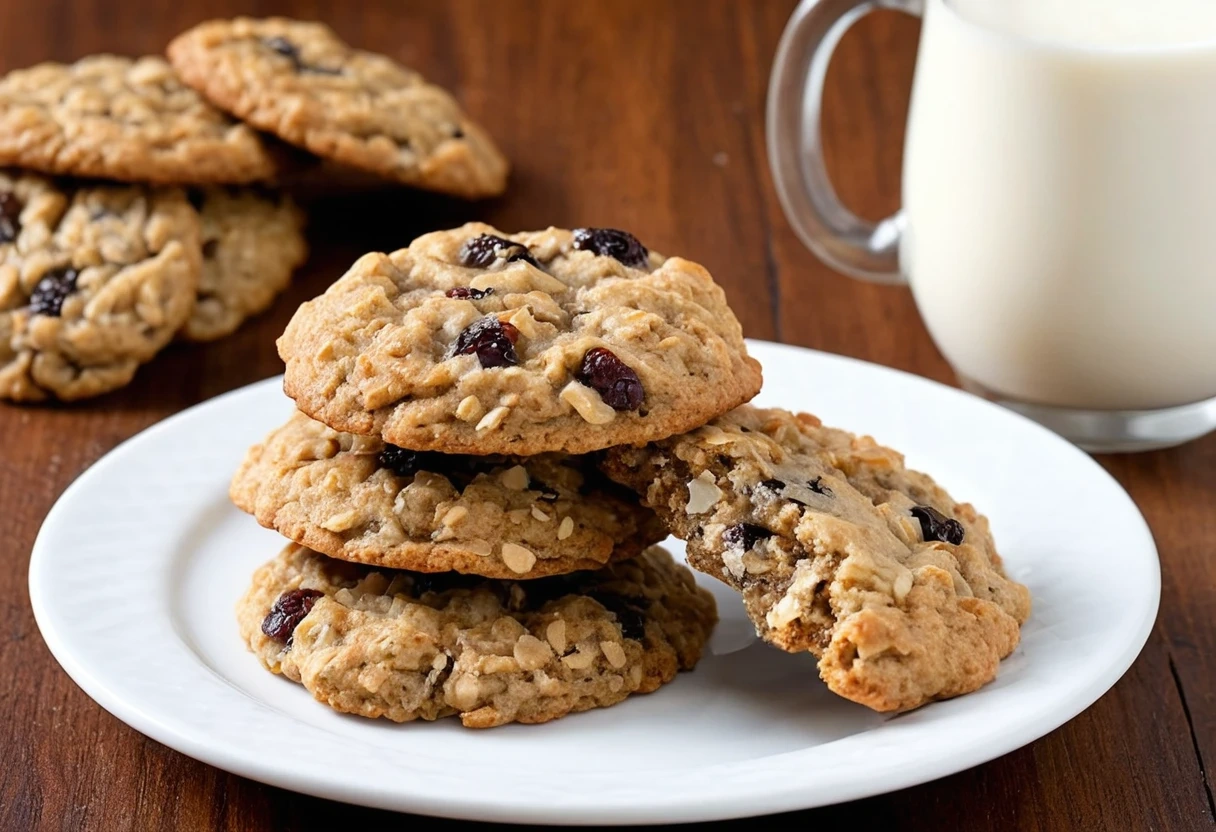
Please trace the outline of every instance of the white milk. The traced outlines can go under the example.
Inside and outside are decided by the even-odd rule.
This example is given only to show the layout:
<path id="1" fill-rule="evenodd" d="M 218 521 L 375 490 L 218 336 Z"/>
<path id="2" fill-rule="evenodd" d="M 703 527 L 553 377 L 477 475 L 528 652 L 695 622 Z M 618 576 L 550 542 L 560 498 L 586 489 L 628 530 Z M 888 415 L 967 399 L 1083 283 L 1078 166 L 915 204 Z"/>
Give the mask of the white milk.
<path id="1" fill-rule="evenodd" d="M 1202 43 L 1216 38 L 1216 4 L 1209 0 L 948 0 L 949 4 L 967 19 L 1004 32 L 1064 44 L 1094 47 L 1158 47 Z"/>
<path id="2" fill-rule="evenodd" d="M 904 204 L 907 227 L 900 260 L 934 340 L 960 374 L 1005 397 L 1045 404 L 1092 409 L 1154 409 L 1216 397 L 1216 0 L 928 0 L 905 153 Z"/>

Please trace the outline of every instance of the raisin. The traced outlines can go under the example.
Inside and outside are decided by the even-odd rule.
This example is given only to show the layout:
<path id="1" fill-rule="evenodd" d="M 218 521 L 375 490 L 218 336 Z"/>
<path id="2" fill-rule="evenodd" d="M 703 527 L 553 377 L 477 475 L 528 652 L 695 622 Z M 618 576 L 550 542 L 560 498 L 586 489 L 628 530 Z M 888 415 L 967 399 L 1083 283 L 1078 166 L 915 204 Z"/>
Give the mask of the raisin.
<path id="1" fill-rule="evenodd" d="M 645 615 L 634 600 L 611 592 L 594 592 L 589 595 L 608 610 L 614 614 L 625 638 L 641 641 L 645 635 Z"/>
<path id="2" fill-rule="evenodd" d="M 478 474 L 490 472 L 501 465 L 499 458 L 409 450 L 387 443 L 377 458 L 378 463 L 401 477 L 412 477 L 420 471 L 425 471 L 445 477 L 461 492 Z"/>
<path id="3" fill-rule="evenodd" d="M 449 298 L 475 300 L 479 300 L 483 299 L 494 292 L 493 288 L 480 289 L 473 289 L 465 287 L 455 287 L 445 292 L 445 296 Z"/>
<path id="4" fill-rule="evenodd" d="M 267 637 L 284 642 L 290 647 L 295 628 L 310 611 L 318 598 L 325 594 L 321 591 L 310 589 L 300 588 L 283 593 L 274 603 L 262 624 L 261 630 Z"/>
<path id="5" fill-rule="evenodd" d="M 816 476 L 815 478 L 807 482 L 807 487 L 815 493 L 830 497 L 834 494 L 830 488 L 822 484 L 822 476 Z"/>
<path id="6" fill-rule="evenodd" d="M 636 373 L 609 350 L 596 347 L 586 353 L 575 376 L 578 381 L 596 390 L 606 404 L 618 411 L 627 411 L 638 410 L 644 401 L 644 391 L 640 380 Z"/>
<path id="7" fill-rule="evenodd" d="M 459 455 L 452 455 L 433 452 L 409 450 L 387 443 L 376 459 L 380 465 L 403 477 L 410 477 L 423 470 L 444 476 L 449 469 L 460 468 L 463 457 Z"/>
<path id="8" fill-rule="evenodd" d="M 280 54 L 291 59 L 294 63 L 298 63 L 299 59 L 299 52 L 297 47 L 292 42 L 281 36 L 267 37 L 262 40 L 263 45 Z"/>
<path id="9" fill-rule="evenodd" d="M 0 243 L 6 243 L 14 241 L 20 233 L 20 214 L 24 206 L 18 198 L 11 192 L 0 193 Z"/>
<path id="10" fill-rule="evenodd" d="M 500 257 L 507 262 L 523 261 L 538 268 L 540 267 L 527 246 L 495 235 L 485 234 L 467 240 L 463 245 L 460 252 L 461 264 L 468 267 L 486 268 L 493 264 Z"/>
<path id="11" fill-rule="evenodd" d="M 209 259 L 214 258 L 217 252 L 219 244 L 219 241 L 215 239 L 211 239 L 204 242 L 202 246 L 202 254 L 204 258 Z"/>
<path id="12" fill-rule="evenodd" d="M 453 572 L 441 572 L 437 573 L 411 573 L 414 594 L 420 596 L 428 592 L 440 593 L 456 589 L 467 589 L 472 588 L 484 582 L 484 578 L 474 575 L 469 575 Z"/>
<path id="13" fill-rule="evenodd" d="M 451 131 L 451 138 L 456 139 L 460 139 L 464 137 L 465 133 L 461 126 L 454 126 Z"/>
<path id="14" fill-rule="evenodd" d="M 306 64 L 301 58 L 298 47 L 288 39 L 280 36 L 275 36 L 262 39 L 263 45 L 291 60 L 294 68 L 298 72 L 306 72 L 329 75 L 338 75 L 342 73 L 341 68 L 328 68 Z"/>
<path id="15" fill-rule="evenodd" d="M 788 501 L 800 507 L 806 507 L 806 503 L 796 498 L 783 494 L 783 491 L 786 487 L 786 483 L 778 479 L 768 479 L 760 482 L 760 486 L 770 490 L 776 493 L 780 496 L 784 496 Z"/>
<path id="16" fill-rule="evenodd" d="M 926 541 L 933 540 L 959 545 L 963 542 L 965 534 L 964 528 L 960 522 L 953 518 L 948 518 L 939 511 L 929 506 L 917 506 L 910 509 L 911 515 L 919 520 L 922 530 L 923 536 Z"/>
<path id="17" fill-rule="evenodd" d="M 518 329 L 510 323 L 502 322 L 492 315 L 476 320 L 460 333 L 453 347 L 453 355 L 475 354 L 483 368 L 492 368 L 520 364 L 515 348 L 519 335 Z"/>
<path id="18" fill-rule="evenodd" d="M 574 249 L 590 251 L 599 256 L 610 256 L 627 266 L 638 268 L 648 264 L 649 252 L 636 237 L 624 231 L 608 228 L 580 228 L 573 231 L 573 245 Z"/>
<path id="19" fill-rule="evenodd" d="M 385 447 L 376 458 L 381 466 L 391 470 L 398 475 L 404 477 L 409 477 L 423 469 L 427 453 L 412 451 L 387 443 Z"/>
<path id="20" fill-rule="evenodd" d="M 751 550 L 759 541 L 771 537 L 773 533 L 761 526 L 749 523 L 740 523 L 726 529 L 722 535 L 723 542 L 730 548 L 745 551 Z"/>
<path id="21" fill-rule="evenodd" d="M 34 287 L 30 297 L 31 313 L 56 317 L 60 316 L 65 299 L 75 291 L 79 272 L 69 267 L 64 267 L 47 272 Z"/>

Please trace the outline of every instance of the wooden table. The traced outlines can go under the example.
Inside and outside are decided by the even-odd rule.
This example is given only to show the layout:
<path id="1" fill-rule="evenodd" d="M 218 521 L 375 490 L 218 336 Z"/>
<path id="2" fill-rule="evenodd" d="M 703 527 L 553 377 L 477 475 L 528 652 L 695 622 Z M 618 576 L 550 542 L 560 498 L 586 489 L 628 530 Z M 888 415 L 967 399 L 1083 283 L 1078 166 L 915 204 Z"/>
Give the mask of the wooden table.
<path id="1" fill-rule="evenodd" d="M 850 355 L 950 382 L 952 375 L 926 335 L 907 290 L 866 286 L 832 274 L 804 249 L 785 223 L 769 177 L 764 146 L 764 96 L 771 59 L 794 0 L 467 2 L 180 2 L 63 0 L 38 4 L 0 1 L 0 64 L 6 69 L 105 50 L 133 54 L 159 52 L 173 34 L 206 17 L 248 11 L 326 18 L 350 42 L 392 55 L 457 93 L 473 116 L 490 128 L 516 166 L 510 195 L 489 204 L 465 205 L 405 192 L 312 205 L 311 263 L 275 309 L 220 344 L 170 349 L 116 394 L 70 407 L 0 407 L 0 743 L 0 830 L 270 830 L 450 825 L 350 807 L 267 787 L 196 762 L 141 736 L 103 711 L 77 688 L 52 660 L 35 627 L 26 590 L 27 555 L 44 515 L 68 483 L 116 444 L 175 411 L 281 371 L 272 343 L 299 302 L 318 293 L 362 252 L 403 247 L 416 233 L 481 217 L 507 230 L 587 224 L 631 228 L 657 251 L 686 254 L 705 264 L 725 288 L 748 334 Z M 800 824 L 880 824 L 887 829 L 1212 830 L 1216 730 L 1216 435 L 1179 450 L 1102 460 L 1144 510 L 1159 544 L 1163 565 L 1162 613 L 1146 649 L 1125 678 L 1089 710 L 1042 740 L 979 768 L 899 793 L 802 814 Z M 898 205 L 902 135 L 918 29 L 914 20 L 885 12 L 865 20 L 849 34 L 837 55 L 828 81 L 825 140 L 833 174 L 846 200 L 867 216 L 882 216 Z"/>

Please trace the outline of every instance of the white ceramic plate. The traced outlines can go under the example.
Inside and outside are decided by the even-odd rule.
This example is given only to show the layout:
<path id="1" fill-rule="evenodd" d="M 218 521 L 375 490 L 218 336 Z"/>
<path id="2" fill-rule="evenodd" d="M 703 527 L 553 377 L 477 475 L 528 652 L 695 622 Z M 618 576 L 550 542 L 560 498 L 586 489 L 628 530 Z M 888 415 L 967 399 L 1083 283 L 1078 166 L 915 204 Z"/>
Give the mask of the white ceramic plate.
<path id="1" fill-rule="evenodd" d="M 41 632 L 58 661 L 85 692 L 130 726 L 181 752 L 239 775 L 314 795 L 377 807 L 462 818 L 541 823 L 672 822 L 734 817 L 817 806 L 907 787 L 985 762 L 1044 735 L 1090 705 L 1125 672 L 1147 639 L 1159 601 L 1159 567 L 1151 534 L 1131 499 L 1096 463 L 1063 440 L 1014 414 L 946 386 L 858 361 L 767 343 L 751 344 L 767 376 L 760 402 L 809 411 L 904 450 L 910 465 L 928 470 L 954 494 L 987 512 L 1010 573 L 1031 587 L 1035 608 L 1017 651 L 1002 664 L 998 680 L 976 693 L 895 717 L 879 715 L 831 695 L 818 679 L 813 658 L 782 653 L 757 641 L 736 594 L 700 575 L 717 597 L 722 619 L 702 664 L 652 695 L 542 725 L 468 731 L 452 720 L 401 725 L 336 714 L 313 700 L 303 688 L 265 672 L 239 639 L 232 609 L 256 566 L 276 555 L 283 541 L 228 504 L 226 484 L 248 446 L 286 418 L 291 408 L 276 378 L 236 391 L 172 417 L 118 447 L 78 479 L 53 508 L 35 544 L 30 567 L 30 595 Z"/>

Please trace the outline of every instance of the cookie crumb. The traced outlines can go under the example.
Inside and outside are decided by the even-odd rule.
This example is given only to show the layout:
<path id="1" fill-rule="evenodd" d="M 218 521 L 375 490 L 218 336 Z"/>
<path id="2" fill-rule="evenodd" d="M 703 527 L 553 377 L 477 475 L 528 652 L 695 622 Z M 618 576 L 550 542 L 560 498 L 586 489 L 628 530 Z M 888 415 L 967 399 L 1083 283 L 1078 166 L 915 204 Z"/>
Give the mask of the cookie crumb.
<path id="1" fill-rule="evenodd" d="M 478 432 L 494 430 L 500 426 L 510 412 L 510 408 L 503 406 L 498 406 L 489 412 L 477 423 L 476 428 Z"/>
<path id="2" fill-rule="evenodd" d="M 502 561 L 513 571 L 520 574 L 528 572 L 536 562 L 536 557 L 534 553 L 525 547 L 512 543 L 503 543 L 501 551 Z"/>
<path id="3" fill-rule="evenodd" d="M 686 507 L 686 514 L 693 515 L 704 513 L 716 505 L 723 496 L 723 492 L 716 484 L 716 479 L 711 471 L 705 470 L 694 479 L 688 482 L 687 487 L 689 496 Z"/>
<path id="4" fill-rule="evenodd" d="M 710 425 L 702 428 L 703 437 L 706 444 L 712 446 L 721 446 L 736 441 L 736 437 L 718 427 Z"/>
<path id="5" fill-rule="evenodd" d="M 560 393 L 561 400 L 569 405 L 588 423 L 598 425 L 606 424 L 612 422 L 616 416 L 616 411 L 602 400 L 600 396 L 588 387 L 576 381 L 570 381 Z"/>
<path id="6" fill-rule="evenodd" d="M 479 399 L 475 396 L 469 395 L 460 402 L 456 410 L 456 414 L 458 418 L 465 422 L 472 422 L 481 418 L 485 411 Z"/>
<path id="7" fill-rule="evenodd" d="M 536 322 L 531 313 L 528 307 L 524 306 L 514 312 L 509 318 L 509 322 L 519 330 L 523 337 L 530 339 L 534 339 L 538 337 L 539 333 Z"/>
<path id="8" fill-rule="evenodd" d="M 340 533 L 349 530 L 357 524 L 359 515 L 354 509 L 343 512 L 333 515 L 323 522 L 319 524 L 321 528 L 334 533 Z"/>
<path id="9" fill-rule="evenodd" d="M 594 646 L 586 646 L 580 645 L 575 652 L 562 658 L 563 663 L 573 670 L 584 670 L 590 668 L 594 662 L 596 655 L 596 650 Z"/>
<path id="10" fill-rule="evenodd" d="M 614 668 L 621 668 L 626 664 L 627 658 L 624 650 L 620 643 L 611 641 L 601 641 L 600 648 L 610 665 Z"/>
<path id="11" fill-rule="evenodd" d="M 500 479 L 503 485 L 507 488 L 514 491 L 522 491 L 528 488 L 529 482 L 529 477 L 525 468 L 521 465 L 516 465 L 504 471 L 500 474 Z"/>
<path id="12" fill-rule="evenodd" d="M 557 536 L 559 540 L 564 540 L 570 537 L 574 529 L 574 521 L 570 516 L 566 516 L 562 520 L 559 526 Z"/>
<path id="13" fill-rule="evenodd" d="M 466 541 L 462 544 L 468 550 L 481 557 L 489 557 L 492 553 L 492 547 L 489 542 L 479 538 Z"/>
<path id="14" fill-rule="evenodd" d="M 448 527 L 453 526 L 469 515 L 469 510 L 463 506 L 454 506 L 447 511 L 443 516 L 441 520 L 441 524 Z"/>
<path id="15" fill-rule="evenodd" d="M 914 577 L 911 570 L 904 569 L 895 580 L 893 587 L 893 596 L 897 604 L 903 604 L 914 583 Z"/>
<path id="16" fill-rule="evenodd" d="M 563 653 L 566 648 L 566 624 L 560 618 L 550 623 L 546 629 L 546 638 L 554 651 L 558 653 Z"/>
<path id="17" fill-rule="evenodd" d="M 513 655 L 520 668 L 526 671 L 533 671 L 544 667 L 552 657 L 554 653 L 547 644 L 529 633 L 520 637 L 513 648 Z"/>

